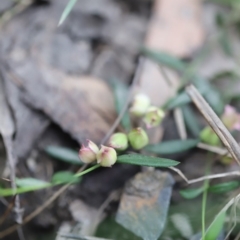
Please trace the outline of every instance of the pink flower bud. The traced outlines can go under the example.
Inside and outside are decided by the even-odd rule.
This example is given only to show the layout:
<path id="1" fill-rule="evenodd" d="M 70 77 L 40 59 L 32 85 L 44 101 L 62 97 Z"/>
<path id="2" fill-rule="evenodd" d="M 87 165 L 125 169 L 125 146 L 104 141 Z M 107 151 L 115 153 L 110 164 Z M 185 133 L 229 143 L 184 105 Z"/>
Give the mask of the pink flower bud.
<path id="1" fill-rule="evenodd" d="M 87 140 L 88 144 L 88 146 L 96 155 L 98 153 L 99 149 L 97 145 L 93 142 L 89 140 Z"/>
<path id="2" fill-rule="evenodd" d="M 80 158 L 82 162 L 87 163 L 91 163 L 96 160 L 96 154 L 98 153 L 99 149 L 96 144 L 89 140 L 87 140 L 88 144 L 88 145 L 86 148 L 83 144 L 80 150 L 79 151 L 79 158 Z"/>
<path id="3" fill-rule="evenodd" d="M 106 167 L 111 167 L 117 160 L 117 154 L 115 150 L 111 147 L 107 147 L 102 145 L 99 152 L 98 151 L 97 158 L 97 162 L 100 163 L 101 166 Z"/>
<path id="4" fill-rule="evenodd" d="M 224 111 L 223 115 L 222 115 L 221 119 L 225 125 L 229 130 L 240 130 L 240 115 L 236 110 L 235 108 L 229 105 L 226 105 Z"/>

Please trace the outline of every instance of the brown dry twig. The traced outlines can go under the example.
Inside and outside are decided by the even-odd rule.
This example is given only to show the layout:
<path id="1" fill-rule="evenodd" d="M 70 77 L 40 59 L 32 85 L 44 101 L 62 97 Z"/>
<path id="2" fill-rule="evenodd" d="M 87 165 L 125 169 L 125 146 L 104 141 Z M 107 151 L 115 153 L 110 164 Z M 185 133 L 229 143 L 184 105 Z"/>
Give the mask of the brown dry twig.
<path id="1" fill-rule="evenodd" d="M 196 106 L 202 114 L 207 121 L 211 127 L 221 140 L 228 150 L 232 156 L 238 164 L 240 167 L 240 148 L 238 144 L 227 129 L 219 118 L 209 105 L 198 91 L 193 85 L 189 85 L 191 86 L 186 87 L 186 90 L 189 95 Z"/>

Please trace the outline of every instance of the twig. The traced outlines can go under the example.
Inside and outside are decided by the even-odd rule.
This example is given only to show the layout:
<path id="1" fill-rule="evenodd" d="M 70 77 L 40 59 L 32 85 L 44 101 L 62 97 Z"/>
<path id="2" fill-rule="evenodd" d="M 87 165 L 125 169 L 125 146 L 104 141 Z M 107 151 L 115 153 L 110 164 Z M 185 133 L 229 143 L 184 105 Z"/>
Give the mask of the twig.
<path id="1" fill-rule="evenodd" d="M 168 168 L 178 173 L 186 182 L 186 183 L 191 184 L 198 182 L 199 182 L 209 179 L 213 179 L 226 177 L 235 176 L 240 176 L 240 171 L 235 171 L 226 173 L 222 173 L 216 174 L 205 176 L 198 178 L 190 180 L 188 180 L 181 170 L 174 167 L 170 167 Z"/>
<path id="2" fill-rule="evenodd" d="M 175 122 L 177 126 L 177 128 L 179 135 L 182 140 L 187 138 L 187 134 L 185 125 L 183 116 L 182 111 L 180 108 L 175 108 L 174 111 L 174 116 Z"/>
<path id="3" fill-rule="evenodd" d="M 202 143 L 198 143 L 197 146 L 198 148 L 209 151 L 215 153 L 219 154 L 217 155 L 222 155 L 222 156 L 226 155 L 231 157 L 231 155 L 229 154 L 227 149 L 219 147 L 209 145 Z"/>
<path id="4" fill-rule="evenodd" d="M 2 15 L 0 18 L 0 28 L 2 28 L 4 24 L 8 22 L 14 15 L 18 14 L 24 10 L 27 6 L 28 6 L 33 2 L 30 0 L 21 0 L 23 1 L 18 1 L 16 4 L 16 5 L 9 9 L 4 13 Z"/>
<path id="5" fill-rule="evenodd" d="M 8 216 L 13 208 L 14 207 L 15 199 L 16 194 L 11 201 L 7 206 L 7 208 L 3 214 L 0 218 L 0 225 L 2 225 L 2 224 Z"/>
<path id="6" fill-rule="evenodd" d="M 198 91 L 193 85 L 189 85 L 191 86 L 186 87 L 187 92 L 191 98 L 194 103 L 207 121 L 226 147 L 232 156 L 239 165 L 240 167 L 240 160 L 239 162 L 240 156 L 240 147 L 219 118 Z"/>
<path id="7" fill-rule="evenodd" d="M 101 142 L 101 144 L 104 144 L 112 134 L 115 130 L 119 124 L 125 113 L 130 103 L 132 95 L 134 88 L 137 83 L 138 79 L 139 80 L 142 69 L 143 62 L 143 58 L 141 57 L 140 56 L 139 62 L 137 68 L 137 70 L 135 72 L 131 87 L 130 92 L 129 90 L 128 98 L 126 100 L 125 104 L 121 110 L 120 114 L 119 115 L 115 121 L 112 126 L 104 137 Z"/>
<path id="8" fill-rule="evenodd" d="M 12 145 L 12 138 L 9 136 L 4 136 L 3 138 L 5 147 L 6 147 L 7 156 L 10 170 L 11 185 L 13 190 L 13 194 L 17 193 L 16 192 L 16 173 L 15 169 L 16 165 L 16 160 L 14 159 Z M 19 195 L 16 195 L 15 200 L 16 223 L 21 224 L 22 223 L 22 219 L 23 211 L 20 206 L 20 200 Z"/>

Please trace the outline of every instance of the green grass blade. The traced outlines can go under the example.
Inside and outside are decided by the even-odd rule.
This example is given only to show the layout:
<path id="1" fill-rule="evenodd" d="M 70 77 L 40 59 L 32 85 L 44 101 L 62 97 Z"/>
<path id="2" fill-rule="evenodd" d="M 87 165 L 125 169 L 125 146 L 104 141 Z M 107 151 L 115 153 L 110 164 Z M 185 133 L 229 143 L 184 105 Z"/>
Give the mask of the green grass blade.
<path id="1" fill-rule="evenodd" d="M 175 166 L 179 164 L 179 162 L 173 160 L 162 158 L 147 156 L 142 155 L 138 154 L 130 154 L 128 155 L 122 155 L 117 158 L 117 162 L 122 163 L 137 165 L 145 166 L 160 167 L 168 167 Z"/>
<path id="2" fill-rule="evenodd" d="M 153 144 L 149 145 L 143 149 L 145 150 L 152 153 L 161 154 L 170 154 L 182 152 L 193 148 L 199 143 L 199 140 L 197 139 L 190 139 L 186 140 L 174 140 L 162 142 L 158 144 Z"/>
<path id="3" fill-rule="evenodd" d="M 186 199 L 192 199 L 197 197 L 203 193 L 204 189 L 202 186 L 201 188 L 187 189 L 182 190 L 179 192 L 181 196 L 185 198 Z"/>
<path id="4" fill-rule="evenodd" d="M 226 182 L 218 184 L 213 185 L 209 187 L 209 191 L 215 193 L 223 193 L 228 192 L 237 188 L 240 186 L 240 182 L 238 181 L 228 181 L 230 182 Z"/>
<path id="5" fill-rule="evenodd" d="M 211 224 L 211 226 L 207 229 L 204 239 L 206 240 L 210 240 L 217 239 L 217 238 L 221 232 L 223 228 L 225 220 L 226 214 L 225 210 L 224 212 L 223 212 L 217 217 L 218 218 L 214 220 L 213 224 Z"/>
<path id="6" fill-rule="evenodd" d="M 78 154 L 78 152 L 68 148 L 56 146 L 48 146 L 45 150 L 46 153 L 52 157 L 54 157 L 56 159 L 72 164 L 78 165 L 82 165 L 83 164 L 80 160 Z"/>
<path id="7" fill-rule="evenodd" d="M 71 11 L 75 4 L 76 4 L 77 0 L 70 0 L 64 10 L 59 21 L 58 26 L 60 26 L 65 20 Z"/>

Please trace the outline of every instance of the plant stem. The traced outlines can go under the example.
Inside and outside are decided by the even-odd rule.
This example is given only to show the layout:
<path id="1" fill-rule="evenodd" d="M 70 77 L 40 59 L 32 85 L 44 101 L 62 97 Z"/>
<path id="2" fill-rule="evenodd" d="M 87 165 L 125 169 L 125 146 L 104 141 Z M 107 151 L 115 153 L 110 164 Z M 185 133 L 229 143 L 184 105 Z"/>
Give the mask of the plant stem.
<path id="1" fill-rule="evenodd" d="M 209 179 L 206 179 L 204 182 L 204 189 L 202 201 L 202 240 L 205 240 L 205 233 L 206 229 L 205 222 L 206 204 L 207 202 L 207 196 L 209 183 Z"/>
<path id="2" fill-rule="evenodd" d="M 87 169 L 86 170 L 79 173 L 75 174 L 75 177 L 79 177 L 86 174 L 87 173 L 88 173 L 100 167 L 100 165 L 98 164 L 96 165 L 95 165 Z"/>

